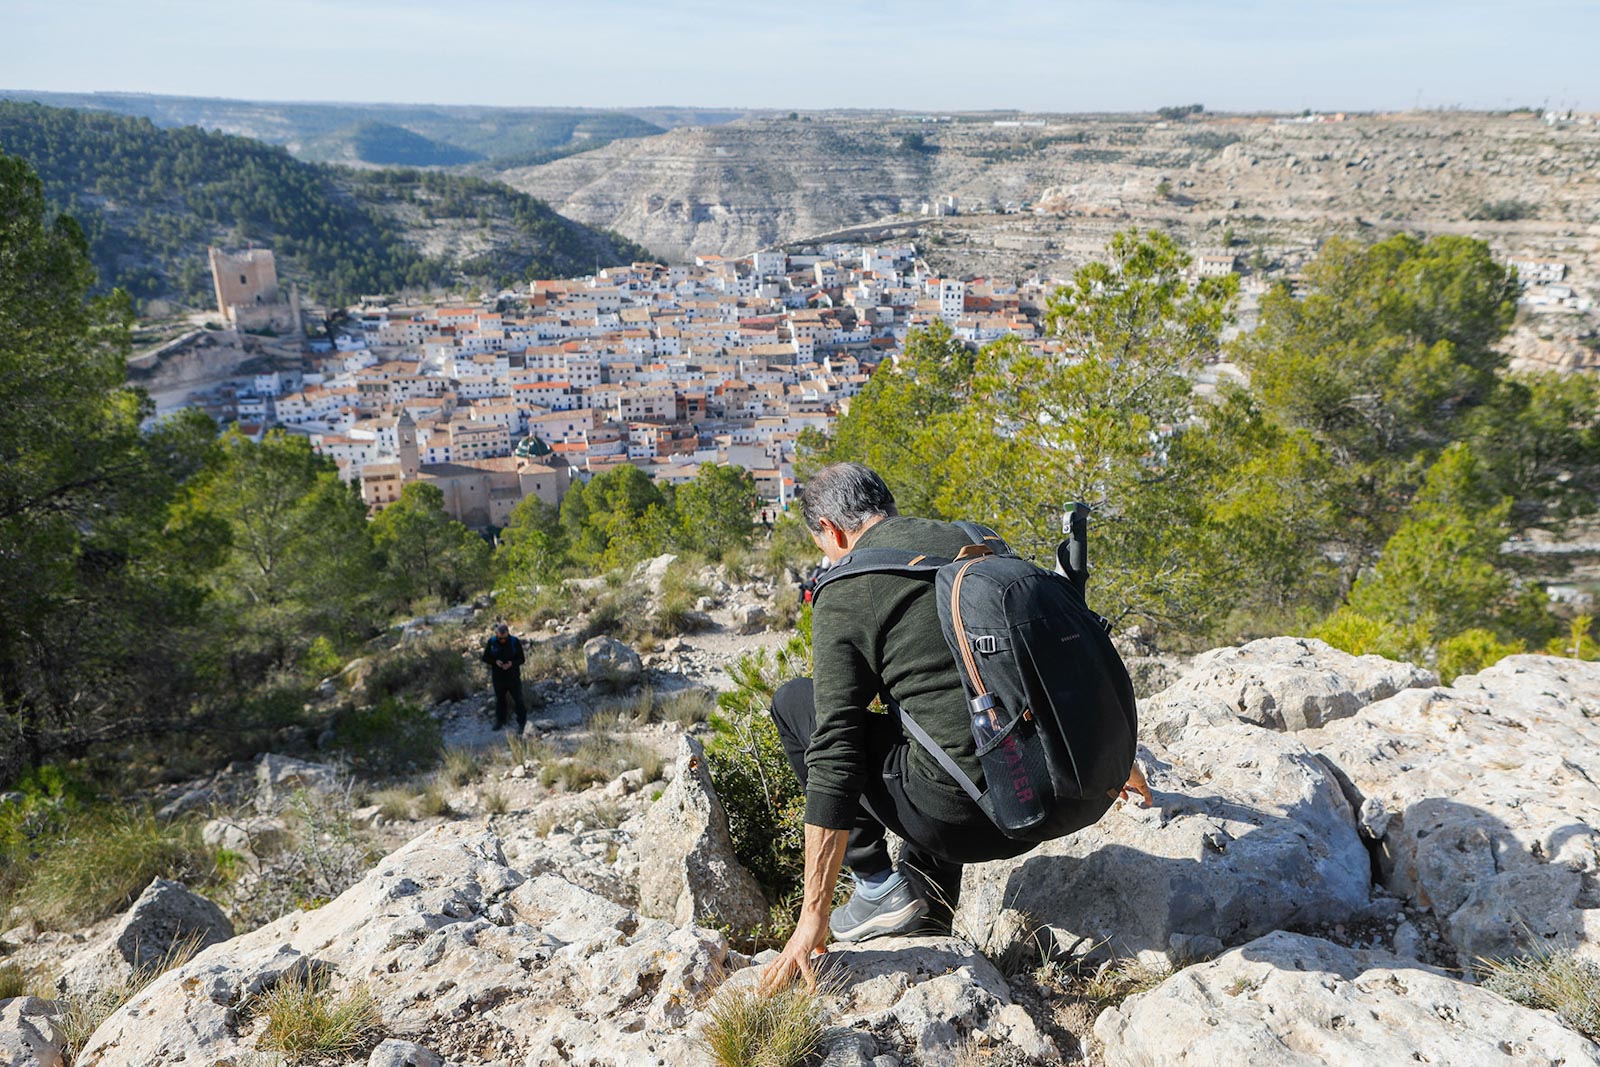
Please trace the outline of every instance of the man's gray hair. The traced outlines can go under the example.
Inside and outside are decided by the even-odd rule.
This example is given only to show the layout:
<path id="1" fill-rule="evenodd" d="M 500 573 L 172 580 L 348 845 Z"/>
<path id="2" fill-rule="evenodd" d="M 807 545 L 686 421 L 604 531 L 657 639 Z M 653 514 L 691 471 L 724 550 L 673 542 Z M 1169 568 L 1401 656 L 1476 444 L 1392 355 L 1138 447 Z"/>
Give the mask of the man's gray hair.
<path id="1" fill-rule="evenodd" d="M 814 533 L 822 533 L 822 520 L 827 520 L 844 532 L 853 532 L 874 518 L 897 515 L 894 498 L 887 485 L 877 473 L 862 464 L 851 462 L 841 462 L 823 468 L 810 478 L 800 497 L 801 512 L 806 525 Z"/>

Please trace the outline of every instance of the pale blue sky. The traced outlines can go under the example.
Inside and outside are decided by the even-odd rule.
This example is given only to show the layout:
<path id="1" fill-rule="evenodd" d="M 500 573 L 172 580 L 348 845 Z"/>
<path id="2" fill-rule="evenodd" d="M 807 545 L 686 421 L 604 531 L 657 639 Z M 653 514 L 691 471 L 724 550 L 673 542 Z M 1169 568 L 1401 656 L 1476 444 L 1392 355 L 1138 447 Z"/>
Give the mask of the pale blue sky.
<path id="1" fill-rule="evenodd" d="M 1403 108 L 1415 105 L 1489 108 L 1550 102 L 1600 109 L 1600 0 L 1045 0 L 802 2 L 458 0 L 452 4 L 410 0 L 0 0 L 0 88 L 70 91 L 133 91 L 270 100 L 330 100 L 546 106 L 888 107 L 916 110 L 1011 108 L 1052 111 L 1137 109 L 1197 101 L 1214 110 Z"/>

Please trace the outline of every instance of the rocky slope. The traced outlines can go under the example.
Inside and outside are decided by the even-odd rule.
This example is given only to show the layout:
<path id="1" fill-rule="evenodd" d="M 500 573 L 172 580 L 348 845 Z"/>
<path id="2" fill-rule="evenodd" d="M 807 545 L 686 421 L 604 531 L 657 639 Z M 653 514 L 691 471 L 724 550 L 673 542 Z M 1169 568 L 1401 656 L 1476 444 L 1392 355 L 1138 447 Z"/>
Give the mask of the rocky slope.
<path id="1" fill-rule="evenodd" d="M 1097 826 L 1016 860 L 968 868 L 954 937 L 882 940 L 830 950 L 827 1064 L 1090 1063 L 1364 1064 L 1394 1060 L 1458 1064 L 1600 1064 L 1600 1046 L 1553 1013 L 1522 1006 L 1475 983 L 1481 959 L 1573 949 L 1580 959 L 1600 960 L 1600 664 L 1519 655 L 1446 688 L 1422 668 L 1336 652 L 1319 642 L 1281 637 L 1200 656 L 1172 686 L 1143 702 L 1143 759 L 1156 797 L 1152 808 L 1120 803 Z M 375 999 L 386 1041 L 361 1053 L 373 1064 L 696 1064 L 709 1062 L 702 1035 L 713 1010 L 758 980 L 761 962 L 732 948 L 719 924 L 761 907 L 729 849 L 725 819 L 694 736 L 656 727 L 677 753 L 654 787 L 633 771 L 585 792 L 549 794 L 518 763 L 453 795 L 462 816 L 436 823 L 389 854 L 333 902 L 216 943 L 156 981 L 105 1021 L 84 1046 L 79 1064 L 257 1063 L 263 1023 L 251 997 L 297 973 L 323 974 L 333 989 L 367 988 Z M 1170 976 L 1121 1002 L 1073 1016 L 1051 976 L 1066 965 L 1102 974 L 1122 959 Z M 0 1003 L 4 1047 L 19 1063 L 57 1064 L 53 1003 L 26 998 Z M 278 761 L 256 769 L 257 794 L 315 780 L 321 772 Z M 102 962 L 129 937 L 131 915 L 79 954 Z M 502 787 L 516 790 L 502 814 L 487 811 L 480 798 Z M 590 823 L 601 800 L 616 806 L 615 828 Z M 192 921 L 214 932 L 215 919 L 199 907 Z"/>

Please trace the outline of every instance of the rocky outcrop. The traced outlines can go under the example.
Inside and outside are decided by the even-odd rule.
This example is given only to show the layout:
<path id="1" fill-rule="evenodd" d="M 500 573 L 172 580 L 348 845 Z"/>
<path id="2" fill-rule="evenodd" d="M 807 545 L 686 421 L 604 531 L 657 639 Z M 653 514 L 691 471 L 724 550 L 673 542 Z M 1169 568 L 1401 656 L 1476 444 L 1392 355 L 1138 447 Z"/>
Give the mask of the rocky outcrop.
<path id="1" fill-rule="evenodd" d="M 63 1067 L 64 1038 L 55 1020 L 59 1004 L 24 995 L 0 1001 L 0 1062 L 12 1067 Z"/>
<path id="2" fill-rule="evenodd" d="M 1367 705 L 1409 688 L 1437 685 L 1438 675 L 1425 669 L 1373 655 L 1356 657 L 1311 638 L 1282 637 L 1257 640 L 1240 647 L 1220 648 L 1197 656 L 1182 678 L 1144 704 L 1140 710 L 1141 736 L 1169 743 L 1191 725 L 1240 721 L 1278 730 L 1301 730 L 1351 716 Z"/>
<path id="3" fill-rule="evenodd" d="M 1550 1013 L 1528 1009 L 1415 962 L 1377 953 L 1352 951 L 1318 938 L 1280 932 L 1269 934 L 1208 963 L 1190 967 L 1101 1015 L 1093 1031 L 1104 1046 L 1105 1067 L 1163 1067 L 1174 1064 L 1226 1064 L 1241 1067 L 1306 1067 L 1414 1063 L 1448 1064 L 1452 1067 L 1497 1067 L 1510 1063 L 1526 1065 L 1600 1065 L 1600 1047 L 1567 1027 Z"/>
<path id="4" fill-rule="evenodd" d="M 1370 859 L 1357 834 L 1354 814 L 1327 767 L 1294 737 L 1246 724 L 1193 729 L 1169 750 L 1155 745 L 1141 751 L 1157 804 L 1150 809 L 1122 801 L 1093 827 L 1048 843 L 1017 859 L 967 867 L 956 925 L 993 955 L 1007 951 L 1009 939 L 1043 928 L 1060 952 L 1110 954 L 1179 962 L 1211 954 L 1286 925 L 1346 921 L 1369 906 Z"/>
<path id="5" fill-rule="evenodd" d="M 84 1067 L 244 1062 L 254 1048 L 259 1024 L 248 1012 L 251 997 L 285 977 L 311 968 L 329 976 L 335 990 L 365 984 L 379 1007 L 386 1037 L 415 1043 L 451 1063 L 539 1065 L 678 1065 L 704 1062 L 698 1034 L 699 1013 L 723 983 L 750 964 L 714 930 L 645 917 L 551 872 L 530 877 L 509 864 L 494 834 L 440 827 L 383 859 L 364 880 L 316 912 L 299 912 L 219 945 L 159 978 L 100 1026 L 77 1061 Z M 838 1022 L 861 1034 L 857 1047 L 929 1049 L 920 1062 L 946 1062 L 974 1034 L 1019 1058 L 1053 1056 L 1053 1048 L 1011 999 L 1005 981 L 970 946 L 946 940 L 880 943 L 836 953 L 854 978 L 837 1011 Z M 537 838 L 523 838 L 519 867 L 533 859 Z"/>
<path id="6" fill-rule="evenodd" d="M 217 905 L 177 882 L 159 878 L 151 882 L 106 938 L 68 960 L 55 985 L 66 996 L 86 996 L 111 988 L 141 972 L 160 967 L 176 953 L 197 950 L 233 937 L 235 927 Z"/>
<path id="7" fill-rule="evenodd" d="M 1366 833 L 1374 840 L 1385 885 L 1437 916 L 1464 963 L 1564 943 L 1600 957 L 1600 663 L 1515 655 L 1448 688 L 1411 689 L 1362 709 L 1356 716 L 1298 736 L 1341 774 L 1352 802 L 1366 811 Z"/>
<path id="8" fill-rule="evenodd" d="M 767 918 L 767 904 L 754 877 L 736 860 L 726 815 L 712 785 L 703 747 L 696 738 L 681 737 L 672 782 L 647 813 L 636 844 L 639 864 L 639 907 L 644 914 L 680 923 L 728 924 L 740 930 L 761 927 Z"/>

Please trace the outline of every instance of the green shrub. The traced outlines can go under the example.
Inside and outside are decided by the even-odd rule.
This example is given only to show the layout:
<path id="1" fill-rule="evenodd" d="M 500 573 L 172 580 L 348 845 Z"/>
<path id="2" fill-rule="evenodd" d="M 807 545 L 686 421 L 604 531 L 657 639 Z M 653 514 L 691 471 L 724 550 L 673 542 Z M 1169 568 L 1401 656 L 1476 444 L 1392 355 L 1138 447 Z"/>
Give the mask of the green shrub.
<path id="1" fill-rule="evenodd" d="M 431 711 L 418 705 L 387 696 L 370 707 L 341 711 L 333 725 L 333 746 L 342 752 L 361 770 L 369 774 L 388 775 L 424 769 L 437 763 L 444 748 L 440 724 Z"/>
<path id="2" fill-rule="evenodd" d="M 1531 203 L 1515 199 L 1501 199 L 1501 200 L 1481 202 L 1467 213 L 1468 220 L 1501 221 L 1517 221 L 1537 216 L 1537 206 Z"/>
<path id="3" fill-rule="evenodd" d="M 560 784 L 571 792 L 596 783 L 609 781 L 624 771 L 638 769 L 643 771 L 646 783 L 660 778 L 666 760 L 656 749 L 636 739 L 619 733 L 620 715 L 615 706 L 593 711 L 586 722 L 590 733 L 569 756 L 545 763 L 540 774 L 540 782 L 548 787 Z"/>
<path id="4" fill-rule="evenodd" d="M 375 703 L 391 696 L 413 698 L 430 704 L 463 699 L 474 690 L 468 663 L 457 646 L 446 635 L 436 634 L 385 653 L 374 665 L 366 681 L 366 697 Z"/>
<path id="5" fill-rule="evenodd" d="M 1482 961 L 1484 988 L 1519 1004 L 1536 1009 L 1553 1011 L 1574 1028 L 1594 1040 L 1600 1040 L 1600 965 L 1589 959 L 1577 957 L 1569 949 L 1558 949 L 1519 959 Z"/>
<path id="6" fill-rule="evenodd" d="M 734 687 L 718 695 L 719 713 L 712 718 L 713 734 L 705 749 L 714 787 L 726 811 L 736 855 L 775 897 L 786 896 L 802 875 L 804 791 L 789 764 L 769 712 L 773 694 L 785 681 L 810 674 L 809 608 L 801 617 L 801 632 L 773 657 L 764 650 L 741 658 L 729 671 Z"/>
<path id="7" fill-rule="evenodd" d="M 33 977 L 19 965 L 14 963 L 0 964 L 0 1001 L 16 997 L 28 995 L 35 985 Z"/>
<path id="8" fill-rule="evenodd" d="M 301 663 L 308 676 L 315 680 L 335 675 L 341 668 L 344 662 L 331 641 L 325 636 L 318 635 L 313 640 L 301 659 Z"/>
<path id="9" fill-rule="evenodd" d="M 802 1067 L 817 1049 L 824 1034 L 824 1000 L 827 990 L 809 988 L 803 983 L 796 983 L 775 994 L 765 995 L 753 988 L 734 989 L 717 998 L 708 1012 L 702 1039 L 714 1063 L 721 1067 Z"/>
<path id="10" fill-rule="evenodd" d="M 695 632 L 700 626 L 695 607 L 698 600 L 709 593 L 709 589 L 692 578 L 686 565 L 677 563 L 668 568 L 658 592 L 658 608 L 650 626 L 655 634 L 663 637 Z"/>
<path id="11" fill-rule="evenodd" d="M 265 1017 L 266 1022 L 258 1042 L 258 1047 L 296 1057 L 350 1056 L 368 1045 L 381 1026 L 381 1018 L 374 998 L 366 985 L 354 985 L 338 996 L 332 994 L 325 975 L 308 970 L 284 978 L 250 1000 L 247 1007 L 249 1014 Z"/>
<path id="12" fill-rule="evenodd" d="M 646 593 L 643 589 L 630 585 L 624 585 L 609 589 L 595 602 L 581 635 L 583 640 L 602 635 L 616 636 L 624 640 L 634 640 L 649 628 L 644 623 L 649 618 L 645 610 Z"/>
<path id="13" fill-rule="evenodd" d="M 1455 635 L 1440 642 L 1437 649 L 1437 668 L 1443 684 L 1449 685 L 1460 675 L 1474 673 L 1487 667 L 1507 656 L 1521 653 L 1526 649 L 1522 641 L 1503 642 L 1493 633 L 1485 629 L 1474 628 Z"/>
<path id="14" fill-rule="evenodd" d="M 692 688 L 682 690 L 663 697 L 656 697 L 653 701 L 650 721 L 672 722 L 686 728 L 710 720 L 715 707 L 715 699 L 711 693 L 703 689 Z"/>
<path id="15" fill-rule="evenodd" d="M 1363 615 L 1347 607 L 1343 607 L 1311 629 L 1310 635 L 1353 655 L 1375 654 L 1393 660 L 1417 663 L 1424 661 L 1432 641 L 1431 627 L 1424 621 L 1408 626 L 1400 626 Z"/>

